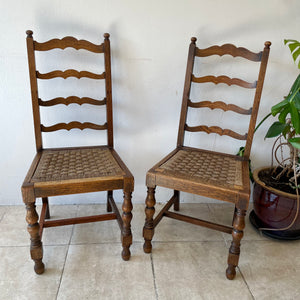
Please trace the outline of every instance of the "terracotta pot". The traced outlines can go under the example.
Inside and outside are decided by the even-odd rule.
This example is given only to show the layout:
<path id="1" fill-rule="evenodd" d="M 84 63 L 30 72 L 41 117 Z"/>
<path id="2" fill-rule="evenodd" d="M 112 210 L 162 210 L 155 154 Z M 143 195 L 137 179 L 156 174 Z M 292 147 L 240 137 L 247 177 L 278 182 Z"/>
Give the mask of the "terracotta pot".
<path id="1" fill-rule="evenodd" d="M 254 208 L 250 214 L 249 218 L 252 224 L 256 228 L 270 228 L 277 229 L 286 227 L 290 225 L 296 215 L 297 203 L 297 196 L 292 194 L 288 193 L 266 186 L 265 183 L 260 180 L 260 173 L 270 168 L 269 166 L 254 170 L 253 175 L 254 179 L 253 200 Z M 263 231 L 264 234 L 279 239 L 300 239 L 300 212 L 295 222 L 292 227 L 287 230 L 281 231 Z"/>

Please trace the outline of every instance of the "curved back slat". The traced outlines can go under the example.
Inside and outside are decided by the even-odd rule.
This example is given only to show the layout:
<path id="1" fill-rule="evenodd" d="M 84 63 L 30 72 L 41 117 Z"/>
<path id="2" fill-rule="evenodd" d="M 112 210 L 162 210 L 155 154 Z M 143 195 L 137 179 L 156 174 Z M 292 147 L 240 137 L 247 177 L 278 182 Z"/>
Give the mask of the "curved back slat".
<path id="1" fill-rule="evenodd" d="M 186 123 L 185 128 L 186 131 L 195 132 L 201 132 L 201 131 L 205 132 L 209 134 L 211 133 L 215 133 L 221 136 L 224 135 L 226 135 L 239 140 L 246 140 L 247 138 L 247 134 L 242 135 L 233 131 L 229 129 L 223 129 L 217 126 L 213 126 L 209 127 L 205 125 L 195 126 L 188 126 Z"/>
<path id="2" fill-rule="evenodd" d="M 52 106 L 60 104 L 63 104 L 67 106 L 70 104 L 76 104 L 80 105 L 84 104 L 99 105 L 105 105 L 106 103 L 106 98 L 102 99 L 103 100 L 98 100 L 87 97 L 84 97 L 80 98 L 76 96 L 71 96 L 66 98 L 60 97 L 45 101 L 39 98 L 38 100 L 40 106 Z"/>
<path id="3" fill-rule="evenodd" d="M 36 41 L 34 41 L 34 49 L 37 51 L 46 51 L 58 48 L 60 49 L 64 49 L 70 47 L 76 49 L 76 50 L 83 49 L 96 53 L 103 53 L 104 51 L 103 44 L 97 45 L 85 40 L 78 40 L 73 37 L 69 36 L 61 39 L 52 39 L 46 42 L 40 43 Z"/>
<path id="4" fill-rule="evenodd" d="M 68 123 L 60 123 L 50 126 L 45 126 L 41 124 L 41 128 L 42 132 L 51 132 L 64 129 L 70 131 L 68 130 L 75 129 L 81 129 L 79 130 L 87 129 L 102 130 L 106 130 L 107 128 L 107 123 L 100 125 L 88 122 L 83 123 L 75 121 Z"/>
<path id="5" fill-rule="evenodd" d="M 225 44 L 221 46 L 214 46 L 204 49 L 200 49 L 196 47 L 195 52 L 195 56 L 202 57 L 210 56 L 213 55 L 217 55 L 221 56 L 226 55 L 230 55 L 234 57 L 238 57 L 239 56 L 245 58 L 249 60 L 256 61 L 256 62 L 261 61 L 262 53 L 263 52 L 256 53 L 252 52 L 245 48 L 241 47 L 236 47 L 235 45 L 231 44 Z"/>
<path id="6" fill-rule="evenodd" d="M 221 101 L 211 102 L 212 101 L 208 101 L 192 102 L 189 98 L 188 102 L 188 106 L 190 107 L 197 108 L 201 108 L 206 107 L 212 109 L 221 109 L 224 111 L 232 111 L 241 114 L 247 115 L 251 115 L 252 111 L 252 108 L 248 109 L 244 109 L 236 105 L 232 104 L 227 104 Z"/>
<path id="7" fill-rule="evenodd" d="M 53 71 L 46 73 L 39 73 L 41 72 L 37 71 L 37 78 L 42 79 L 51 79 L 55 78 L 60 77 L 65 79 L 69 77 L 75 77 L 79 79 L 84 77 L 94 79 L 105 79 L 105 72 L 104 72 L 101 74 L 96 74 L 91 72 L 85 71 L 78 71 L 73 69 L 69 69 L 64 71 L 58 70 Z"/>
<path id="8" fill-rule="evenodd" d="M 255 88 L 257 84 L 257 82 L 250 83 L 238 78 L 231 78 L 227 76 L 224 75 L 216 77 L 217 76 L 212 76 L 212 75 L 200 77 L 195 77 L 193 74 L 192 77 L 192 82 L 199 83 L 204 83 L 211 82 L 215 84 L 218 84 L 223 83 L 228 85 L 229 86 L 233 85 L 237 85 L 241 87 L 248 88 Z"/>

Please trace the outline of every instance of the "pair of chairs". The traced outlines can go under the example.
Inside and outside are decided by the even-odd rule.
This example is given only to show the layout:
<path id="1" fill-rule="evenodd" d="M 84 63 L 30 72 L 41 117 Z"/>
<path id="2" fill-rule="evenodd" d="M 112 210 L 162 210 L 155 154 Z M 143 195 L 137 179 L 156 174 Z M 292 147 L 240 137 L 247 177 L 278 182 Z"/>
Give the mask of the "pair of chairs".
<path id="1" fill-rule="evenodd" d="M 109 33 L 104 34 L 104 42 L 99 45 L 69 37 L 54 39 L 41 43 L 33 40 L 33 31 L 27 31 L 27 44 L 35 138 L 36 142 L 36 154 L 22 186 L 22 195 L 27 211 L 26 219 L 31 240 L 30 251 L 36 274 L 44 273 L 42 238 L 43 229 L 49 227 L 117 219 L 121 232 L 122 258 L 127 261 L 130 257 L 132 207 L 131 197 L 134 187 L 134 180 L 133 176 L 114 149 L 113 132 L 111 65 Z M 148 190 L 146 201 L 146 219 L 143 231 L 145 241 L 144 250 L 148 254 L 152 249 L 151 242 L 155 228 L 164 216 L 232 234 L 232 242 L 229 252 L 226 274 L 228 279 L 234 278 L 240 251 L 240 242 L 243 235 L 244 220 L 250 197 L 249 168 L 249 157 L 269 53 L 270 42 L 266 42 L 263 51 L 254 53 L 244 48 L 238 48 L 230 44 L 202 49 L 196 48 L 196 38 L 192 38 L 189 49 L 177 144 L 177 148 L 151 169 L 147 174 L 146 182 Z M 104 72 L 99 74 L 71 69 L 64 71 L 58 70 L 41 74 L 36 68 L 35 51 L 49 51 L 56 48 L 63 49 L 70 47 L 77 50 L 82 49 L 92 52 L 104 54 Z M 50 220 L 48 197 L 62 195 L 94 192 L 107 191 L 107 214 L 55 220 Z M 250 83 L 240 79 L 223 76 L 212 76 L 196 77 L 193 73 L 195 58 L 216 55 L 222 56 L 226 54 L 237 56 L 256 62 L 261 62 L 257 81 Z M 182 215 L 168 210 L 173 206 L 175 211 L 179 211 L 179 196 L 181 191 L 235 203 L 232 226 L 226 226 Z M 96 80 L 105 80 L 105 97 L 101 99 L 94 99 L 87 97 L 70 96 L 66 98 L 60 97 L 45 100 L 38 97 L 38 80 L 49 80 L 57 77 L 65 78 L 74 77 L 79 79 L 84 77 Z M 40 107 L 49 107 L 61 104 L 66 105 L 72 104 L 106 106 L 106 122 L 100 125 L 88 122 L 82 123 L 75 121 L 46 126 L 41 123 Z M 248 89 L 255 89 L 253 106 L 247 109 L 220 101 L 213 102 L 207 101 L 193 102 L 190 97 L 192 83 L 208 83 L 234 85 Z M 187 111 L 194 108 L 219 109 L 250 116 L 248 132 L 244 134 L 214 126 L 187 126 Z M 43 147 L 42 134 L 64 129 L 69 130 L 77 128 L 82 129 L 107 130 L 107 145 L 89 147 L 53 148 L 48 149 Z M 229 136 L 239 140 L 247 140 L 243 157 L 184 146 L 184 135 L 186 131 L 191 132 L 203 132 Z M 174 194 L 154 220 L 155 207 L 155 189 L 157 185 L 174 190 Z M 121 214 L 116 205 L 113 196 L 113 190 L 123 189 L 124 197 Z M 39 217 L 35 206 L 36 198 L 42 198 L 42 209 Z"/>

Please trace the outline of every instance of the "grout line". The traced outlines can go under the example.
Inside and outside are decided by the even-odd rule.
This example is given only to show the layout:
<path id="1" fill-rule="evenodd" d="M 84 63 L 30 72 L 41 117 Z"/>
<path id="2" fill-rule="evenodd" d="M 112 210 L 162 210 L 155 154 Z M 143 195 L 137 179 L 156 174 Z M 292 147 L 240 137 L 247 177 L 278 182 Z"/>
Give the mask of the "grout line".
<path id="1" fill-rule="evenodd" d="M 251 290 L 242 272 L 241 271 L 240 267 L 238 265 L 237 267 L 238 269 L 244 282 L 245 283 L 250 294 L 253 300 L 255 300 L 255 298 L 251 291 Z"/>
<path id="2" fill-rule="evenodd" d="M 59 285 L 58 286 L 56 295 L 55 299 L 57 300 L 61 285 L 62 280 L 64 273 L 66 261 L 68 255 L 71 242 L 75 226 L 73 223 L 72 228 L 72 229 L 68 245 L 65 257 L 63 266 L 61 274 L 59 281 Z M 78 204 L 77 206 L 76 215 L 78 215 Z"/>
<path id="3" fill-rule="evenodd" d="M 156 278 L 155 274 L 154 265 L 152 253 L 151 251 L 150 256 L 151 262 L 152 272 L 153 278 L 153 282 L 155 293 L 156 300 L 160 299 L 158 298 L 158 294 L 156 282 Z"/>

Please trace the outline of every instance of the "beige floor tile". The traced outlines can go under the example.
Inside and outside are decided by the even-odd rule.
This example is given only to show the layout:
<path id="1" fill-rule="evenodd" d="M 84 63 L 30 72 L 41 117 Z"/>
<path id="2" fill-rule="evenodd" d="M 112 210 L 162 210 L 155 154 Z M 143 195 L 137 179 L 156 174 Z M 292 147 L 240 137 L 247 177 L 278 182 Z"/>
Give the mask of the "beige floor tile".
<path id="1" fill-rule="evenodd" d="M 57 299 L 127 299 L 155 299 L 155 295 L 152 272 L 150 256 L 144 255 L 141 249 L 141 243 L 132 244 L 132 256 L 130 260 L 125 262 L 120 257 L 121 247 L 120 243 L 115 244 L 109 244 L 71 245 L 69 249 L 61 285 Z"/>
<path id="2" fill-rule="evenodd" d="M 6 300 L 37 299 L 56 299 L 56 295 L 59 287 L 61 275 L 67 250 L 67 246 L 46 246 L 44 249 L 44 262 L 46 266 L 45 274 L 41 275 L 36 275 L 33 269 L 34 264 L 30 257 L 29 247 L 0 247 L 1 266 L 0 269 L 0 299 Z"/>
<path id="3" fill-rule="evenodd" d="M 21 205 L 22 206 L 13 206 L 8 208 L 5 214 L 2 219 L 1 224 L 0 246 L 28 246 L 30 242 L 30 237 L 27 231 L 27 224 L 25 219 L 26 215 L 26 211 L 25 206 Z M 72 230 L 71 226 L 63 226 L 65 227 L 49 228 L 45 229 L 42 238 L 44 245 L 51 245 L 68 244 L 70 239 Z M 70 217 L 74 217 L 76 214 L 77 207 L 73 205 L 55 205 L 50 207 L 51 218 L 65 217 L 66 215 L 70 215 Z M 37 212 L 40 213 L 41 206 L 37 206 Z"/>
<path id="4" fill-rule="evenodd" d="M 118 224 L 116 220 L 108 220 L 110 221 L 95 222 L 91 223 L 81 224 L 74 225 L 73 236 L 72 234 L 71 244 L 82 244 L 105 243 L 109 243 L 120 242 L 120 230 Z M 95 205 L 78 205 L 78 216 L 84 216 L 101 214 L 106 213 L 106 204 L 97 204 Z"/>
<path id="5" fill-rule="evenodd" d="M 215 299 L 253 299 L 241 275 L 238 270 L 235 280 L 231 281 L 226 278 L 225 273 L 227 265 L 227 249 L 224 242 L 193 242 L 155 243 L 155 248 L 153 251 L 153 260 L 155 279 L 158 295 L 158 299 Z"/>
<path id="6" fill-rule="evenodd" d="M 7 206 L 0 206 L 0 224 L 8 208 Z"/>
<path id="7" fill-rule="evenodd" d="M 223 241 L 222 233 L 209 229 L 195 225 L 176 220 L 171 219 L 164 217 L 155 229 L 155 233 L 152 241 L 162 241 L 166 242 L 171 241 Z M 180 210 L 178 213 L 185 215 L 196 217 L 204 220 L 213 221 L 213 215 L 207 205 L 202 203 L 198 204 L 191 204 L 182 203 L 180 206 Z M 158 204 L 155 206 L 157 214 L 164 205 Z"/>
<path id="8" fill-rule="evenodd" d="M 217 204 L 208 204 L 210 209 L 213 213 L 215 220 L 215 221 L 225 225 L 231 226 L 232 219 L 233 217 L 234 205 L 229 203 L 223 203 L 219 204 L 215 203 Z M 268 238 L 260 234 L 252 225 L 249 220 L 249 214 L 253 208 L 253 204 L 251 203 L 250 202 L 246 217 L 245 218 L 245 226 L 244 235 L 242 241 L 248 240 L 251 241 L 259 241 L 268 240 Z M 232 240 L 232 236 L 228 234 L 224 233 L 222 233 L 227 241 Z"/>
<path id="9" fill-rule="evenodd" d="M 300 241 L 286 242 L 288 241 L 274 241 L 247 241 L 243 243 L 243 252 L 240 259 L 240 269 L 255 299 L 299 299 L 300 295 Z"/>

